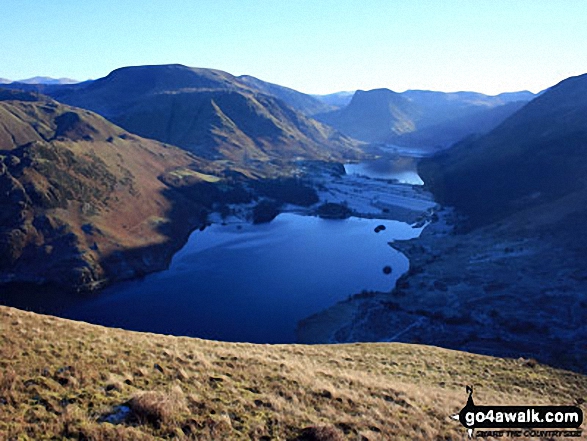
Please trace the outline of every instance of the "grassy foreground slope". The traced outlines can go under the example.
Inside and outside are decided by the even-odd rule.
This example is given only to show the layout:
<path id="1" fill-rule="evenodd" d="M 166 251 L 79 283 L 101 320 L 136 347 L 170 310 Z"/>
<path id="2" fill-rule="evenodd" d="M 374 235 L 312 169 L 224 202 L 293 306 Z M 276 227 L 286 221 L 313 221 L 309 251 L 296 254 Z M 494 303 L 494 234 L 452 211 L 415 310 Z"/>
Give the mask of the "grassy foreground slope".
<path id="1" fill-rule="evenodd" d="M 302 439 L 327 440 L 350 439 L 460 439 L 465 436 L 462 427 L 448 417 L 465 405 L 464 384 L 474 384 L 477 404 L 580 404 L 587 396 L 586 376 L 538 365 L 528 360 L 500 359 L 425 346 L 398 344 L 364 344 L 319 346 L 234 344 L 123 331 L 0 307 L 0 439 L 80 439 L 103 440 L 180 439 Z"/>

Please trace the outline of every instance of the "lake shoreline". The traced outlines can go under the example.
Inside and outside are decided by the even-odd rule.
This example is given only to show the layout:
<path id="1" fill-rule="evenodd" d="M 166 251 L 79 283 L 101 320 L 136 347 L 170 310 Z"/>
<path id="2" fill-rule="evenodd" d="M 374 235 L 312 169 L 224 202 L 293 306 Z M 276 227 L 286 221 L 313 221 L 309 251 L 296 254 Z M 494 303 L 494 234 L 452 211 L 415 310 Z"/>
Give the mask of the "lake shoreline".
<path id="1" fill-rule="evenodd" d="M 309 166 L 305 169 L 304 182 L 316 190 L 319 201 L 308 207 L 287 204 L 280 207 L 280 216 L 299 215 L 311 222 L 326 222 L 309 220 L 317 217 L 319 206 L 328 203 L 339 203 L 348 206 L 351 223 L 353 218 L 372 225 L 365 233 L 371 239 L 375 238 L 386 247 L 386 232 L 378 233 L 379 226 L 395 222 L 402 222 L 416 231 L 424 227 L 430 219 L 435 204 L 430 195 L 419 186 L 399 183 L 394 179 L 374 179 L 368 176 L 339 174 L 341 168 L 318 164 Z M 142 265 L 145 271 L 128 273 L 121 272 L 108 280 L 108 286 L 100 290 L 86 293 L 66 293 L 59 287 L 42 286 L 33 284 L 14 284 L 10 292 L 1 296 L 1 303 L 38 312 L 48 313 L 92 322 L 92 316 L 78 317 L 68 315 L 67 311 L 87 303 L 106 301 L 110 294 L 126 286 L 161 277 L 172 267 L 174 260 L 180 258 L 183 250 L 188 246 L 191 236 L 202 238 L 201 234 L 210 234 L 210 229 L 230 227 L 241 233 L 256 227 L 251 223 L 253 211 L 259 200 L 245 204 L 229 204 L 229 216 L 224 216 L 218 211 L 210 211 L 206 219 L 201 218 L 187 234 L 188 223 L 180 226 L 183 233 L 173 240 L 175 252 L 169 251 L 170 242 L 163 247 L 168 251 L 157 259 L 143 260 Z M 393 272 L 393 283 L 398 276 L 399 267 L 381 262 L 377 268 L 377 277 Z M 182 335 L 190 332 L 178 332 L 164 326 L 154 331 Z M 134 328 L 121 322 L 100 323 L 108 326 Z M 340 287 L 335 290 L 344 297 L 353 294 L 354 290 L 344 290 Z M 331 220 L 329 225 L 339 228 L 345 224 L 345 220 Z M 357 291 L 373 289 L 366 285 L 357 287 Z M 295 342 L 295 324 L 289 341 Z M 274 221 L 263 225 L 270 229 L 275 227 Z M 134 330 L 151 330 L 146 327 Z M 44 295 L 38 296 L 42 288 Z M 306 294 L 303 289 L 299 294 Z M 157 264 L 149 266 L 149 262 Z"/>
<path id="2" fill-rule="evenodd" d="M 453 231 L 462 222 L 450 209 L 440 208 L 437 212 L 438 219 L 430 224 L 417 239 L 394 243 L 395 247 L 406 255 L 410 262 L 410 271 L 400 278 L 392 291 L 355 296 L 299 323 L 297 336 L 300 343 L 398 342 L 426 344 L 487 355 L 514 358 L 534 358 L 543 363 L 580 372 L 586 372 L 587 356 L 584 345 L 587 335 L 587 274 L 582 266 L 582 257 L 569 254 L 567 242 L 573 241 L 572 230 L 555 232 L 546 228 L 538 235 L 529 235 L 518 218 L 468 232 Z M 543 259 L 544 255 L 550 256 L 548 266 Z"/>

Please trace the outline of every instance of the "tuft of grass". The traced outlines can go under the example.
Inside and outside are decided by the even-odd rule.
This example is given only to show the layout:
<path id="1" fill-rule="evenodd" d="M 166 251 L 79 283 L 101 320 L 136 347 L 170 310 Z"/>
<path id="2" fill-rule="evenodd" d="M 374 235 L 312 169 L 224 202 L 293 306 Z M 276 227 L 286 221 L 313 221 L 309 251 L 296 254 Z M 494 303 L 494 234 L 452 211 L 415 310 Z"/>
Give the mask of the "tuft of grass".
<path id="1" fill-rule="evenodd" d="M 182 415 L 189 412 L 186 398 L 182 390 L 179 386 L 175 385 L 169 391 L 142 391 L 135 394 L 128 403 L 133 417 L 137 419 L 140 423 L 147 423 L 159 427 L 165 424 L 177 423 L 181 419 Z"/>

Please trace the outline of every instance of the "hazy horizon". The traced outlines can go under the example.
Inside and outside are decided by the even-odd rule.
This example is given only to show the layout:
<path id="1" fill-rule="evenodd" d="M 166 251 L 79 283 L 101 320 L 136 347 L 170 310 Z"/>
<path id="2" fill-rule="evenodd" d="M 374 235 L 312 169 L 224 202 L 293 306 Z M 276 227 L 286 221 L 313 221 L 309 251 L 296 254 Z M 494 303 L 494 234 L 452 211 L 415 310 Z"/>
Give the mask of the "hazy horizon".
<path id="1" fill-rule="evenodd" d="M 474 2 L 454 0 L 438 3 L 424 1 L 392 2 L 378 0 L 360 4 L 350 1 L 298 1 L 289 3 L 254 0 L 245 3 L 229 0 L 196 2 L 180 0 L 170 5 L 152 1 L 130 0 L 122 4 L 113 0 L 77 2 L 70 0 L 40 3 L 29 0 L 5 0 L 0 7 L 0 58 L 5 61 L 0 69 L 0 78 L 16 80 L 39 76 L 74 78 L 81 81 L 103 77 L 113 70 L 124 66 L 179 63 L 189 66 L 219 69 L 235 75 L 249 75 L 311 94 L 327 94 L 347 90 L 385 88 L 400 92 L 407 90 L 472 91 L 493 95 L 500 93 L 527 90 L 537 93 L 569 77 L 587 72 L 587 55 L 577 43 L 587 39 L 587 28 L 583 26 L 584 3 L 579 1 L 554 2 L 522 0 L 515 2 L 481 0 Z"/>
<path id="2" fill-rule="evenodd" d="M 325 92 L 307 92 L 302 90 L 296 89 L 290 85 L 274 83 L 284 87 L 292 88 L 300 92 L 312 95 L 329 95 L 339 93 L 353 93 L 359 90 L 364 90 L 364 91 L 383 88 L 391 90 L 398 93 L 403 93 L 409 91 L 430 91 L 448 93 L 479 93 L 491 96 L 496 96 L 501 94 L 510 93 L 523 92 L 528 91 L 537 94 L 551 87 L 568 78 L 566 77 L 542 89 L 536 90 L 531 90 L 528 88 L 487 93 L 476 90 L 468 90 L 462 89 L 448 90 L 426 89 L 414 87 L 401 90 L 396 90 L 389 87 L 376 87 L 372 89 L 367 89 L 357 88 L 346 90 L 337 90 Z M 54 80 L 72 80 L 78 82 L 93 81 L 105 77 L 114 70 L 125 67 L 148 66 L 152 64 L 143 64 L 145 65 L 127 66 L 121 66 L 98 77 L 94 78 L 79 79 L 68 76 L 63 76 L 59 77 L 41 74 L 19 79 L 12 79 L 0 76 L 0 79 L 7 80 L 14 82 L 28 81 L 37 78 L 46 78 Z M 242 74 L 235 74 L 232 72 L 227 72 L 237 77 L 241 75 L 245 75 L 254 77 L 264 81 L 272 82 L 255 75 L 246 73 Z M 195 66 L 186 66 L 192 68 L 203 68 L 215 70 L 220 70 L 213 67 Z M 174 64 L 183 64 L 181 63 L 169 63 L 169 65 Z"/>

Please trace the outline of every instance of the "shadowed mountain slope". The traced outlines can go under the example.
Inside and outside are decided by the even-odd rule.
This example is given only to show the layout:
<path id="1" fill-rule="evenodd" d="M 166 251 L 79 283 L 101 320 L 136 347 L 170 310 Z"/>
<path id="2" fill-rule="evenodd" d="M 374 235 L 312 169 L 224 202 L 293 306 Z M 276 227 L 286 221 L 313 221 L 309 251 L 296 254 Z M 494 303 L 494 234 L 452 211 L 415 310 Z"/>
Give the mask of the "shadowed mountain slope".
<path id="1" fill-rule="evenodd" d="M 354 141 L 298 112 L 276 97 L 263 93 L 253 86 L 259 83 L 249 78 L 243 81 L 223 71 L 190 68 L 180 65 L 124 67 L 82 88 L 57 90 L 53 95 L 61 101 L 95 111 L 134 133 L 174 144 L 208 158 L 223 159 L 244 167 L 264 171 L 271 163 L 300 159 L 341 161 L 346 158 L 357 158 L 361 153 Z M 275 89 L 266 83 L 261 82 L 263 87 Z"/>
<path id="2" fill-rule="evenodd" d="M 329 105 L 313 96 L 299 92 L 293 89 L 267 82 L 251 76 L 245 75 L 237 77 L 241 82 L 248 85 L 252 88 L 271 96 L 277 97 L 296 110 L 308 116 L 333 110 L 333 106 Z"/>
<path id="3" fill-rule="evenodd" d="M 131 135 L 94 113 L 60 104 L 46 97 L 31 93 L 0 90 L 0 191 L 3 196 L 0 200 L 0 282 L 56 283 L 68 287 L 91 289 L 110 278 L 117 279 L 133 276 L 165 265 L 173 249 L 197 222 L 198 204 L 182 203 L 193 210 L 191 215 L 178 213 L 174 206 L 181 198 L 172 183 L 183 184 L 173 176 L 192 176 L 191 182 L 204 181 L 206 176 L 193 170 L 208 167 L 205 162 L 180 149 Z M 184 215 L 182 223 L 171 222 Z"/>
<path id="4" fill-rule="evenodd" d="M 356 92 L 348 106 L 342 109 L 315 116 L 319 120 L 336 128 L 346 134 L 360 140 L 371 142 L 378 142 L 394 134 L 396 135 L 411 132 L 416 129 L 415 120 L 419 118 L 420 110 L 408 100 L 397 93 L 387 89 L 375 89 L 377 90 L 364 91 L 360 90 Z"/>
<path id="5" fill-rule="evenodd" d="M 420 168 L 423 179 L 442 203 L 453 205 L 469 217 L 473 224 L 485 224 L 525 209 L 553 203 L 572 196 L 567 205 L 567 210 L 583 210 L 583 205 L 577 204 L 578 200 L 587 198 L 586 180 L 587 170 L 587 74 L 565 80 L 545 92 L 520 110 L 491 132 L 475 140 L 465 141 L 444 154 L 422 161 Z"/>
<path id="6" fill-rule="evenodd" d="M 524 102 L 535 97 L 531 92 L 517 92 L 491 96 L 470 92 L 447 93 L 431 91 L 411 90 L 401 93 L 395 93 L 385 88 L 368 91 L 357 91 L 348 105 L 342 109 L 327 113 L 316 115 L 317 119 L 336 128 L 345 134 L 367 142 L 384 143 L 418 147 L 448 146 L 473 133 L 484 133 L 492 129 L 522 106 Z"/>
<path id="7" fill-rule="evenodd" d="M 516 102 L 528 102 L 536 96 L 530 92 L 526 91 L 507 93 L 491 96 L 475 92 L 451 92 L 447 93 L 443 92 L 420 90 L 409 90 L 401 93 L 401 96 L 409 100 L 421 110 L 421 116 L 418 122 L 418 128 L 425 128 L 466 118 L 472 114 L 476 114 L 480 115 L 481 111 L 485 111 Z"/>
<path id="8" fill-rule="evenodd" d="M 387 140 L 391 143 L 416 147 L 443 146 L 448 146 L 475 133 L 480 134 L 487 133 L 499 125 L 506 119 L 526 104 L 526 101 L 516 101 L 498 105 L 492 107 L 478 106 L 461 113 L 447 118 L 445 114 L 444 120 L 435 124 L 427 126 L 410 133 L 406 133 L 400 136 L 392 136 Z"/>

